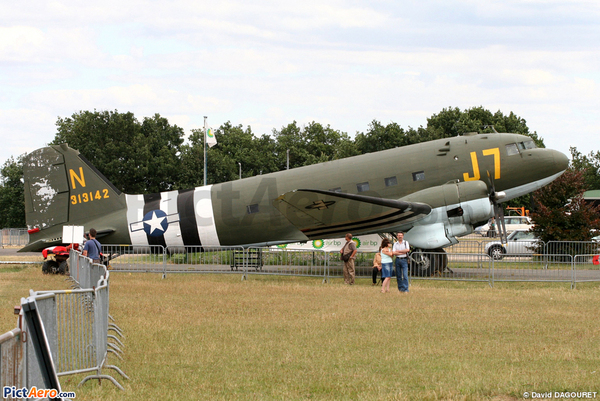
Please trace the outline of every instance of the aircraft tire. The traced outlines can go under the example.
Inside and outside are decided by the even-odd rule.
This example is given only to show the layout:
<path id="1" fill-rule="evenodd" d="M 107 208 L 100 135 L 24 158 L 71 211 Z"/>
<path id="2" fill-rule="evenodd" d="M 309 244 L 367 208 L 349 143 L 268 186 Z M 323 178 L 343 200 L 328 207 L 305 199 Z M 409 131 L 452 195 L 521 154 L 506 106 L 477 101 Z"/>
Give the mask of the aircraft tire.
<path id="1" fill-rule="evenodd" d="M 419 277 L 429 277 L 438 272 L 442 272 L 446 269 L 448 262 L 448 258 L 446 253 L 442 248 L 428 250 L 424 249 L 418 249 L 411 254 L 411 275 Z"/>

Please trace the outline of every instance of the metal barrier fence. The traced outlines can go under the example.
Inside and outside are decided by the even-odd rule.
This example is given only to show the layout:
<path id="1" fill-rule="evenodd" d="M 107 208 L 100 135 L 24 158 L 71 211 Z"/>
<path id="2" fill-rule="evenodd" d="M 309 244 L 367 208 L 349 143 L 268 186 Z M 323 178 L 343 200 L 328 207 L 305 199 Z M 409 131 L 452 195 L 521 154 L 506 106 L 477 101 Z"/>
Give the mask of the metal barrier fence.
<path id="1" fill-rule="evenodd" d="M 325 282 L 329 276 L 328 271 L 330 264 L 327 252 L 316 250 L 308 250 L 304 251 L 269 248 L 250 248 L 246 250 L 246 274 L 279 275 L 322 277 Z"/>
<path id="2" fill-rule="evenodd" d="M 457 253 L 448 253 L 445 255 L 442 253 L 429 253 L 430 263 L 433 261 L 434 266 L 442 261 L 447 260 L 447 267 L 435 274 L 427 278 L 434 280 L 482 281 L 489 282 L 493 276 L 493 259 L 486 254 L 474 253 Z M 410 257 L 409 272 L 413 278 L 422 279 L 426 277 L 419 277 L 417 272 L 420 271 L 418 264 L 423 262 L 415 257 Z"/>
<path id="3" fill-rule="evenodd" d="M 226 274 L 237 273 L 245 271 L 247 260 L 247 252 L 241 247 L 214 247 L 192 246 L 183 246 L 179 247 L 167 247 L 166 252 L 165 268 L 164 273 L 209 273 Z"/>
<path id="4" fill-rule="evenodd" d="M 549 241 L 544 247 L 544 254 L 568 254 L 573 256 L 578 255 L 596 254 L 600 253 L 600 243 L 593 241 Z"/>
<path id="5" fill-rule="evenodd" d="M 538 281 L 567 282 L 573 283 L 574 273 L 573 257 L 571 255 L 539 254 L 530 255 L 516 254 L 505 254 L 501 260 L 494 260 L 494 272 L 493 281 Z"/>
<path id="6" fill-rule="evenodd" d="M 443 259 L 447 260 L 449 268 L 443 270 L 427 277 L 417 275 L 417 266 L 422 260 L 417 260 L 416 256 L 409 258 L 409 276 L 414 279 L 445 280 L 490 281 L 492 276 L 493 261 L 488 255 L 476 253 L 453 253 L 428 252 L 424 253 L 419 253 L 419 258 L 425 258 L 433 260 Z M 360 278 L 373 277 L 373 261 L 375 253 L 356 254 L 355 265 L 355 277 Z M 329 264 L 329 277 L 343 277 L 343 271 L 344 263 L 340 260 L 340 256 L 339 252 L 331 252 L 328 254 Z M 381 280 L 381 274 L 379 271 L 376 277 L 376 281 Z M 392 270 L 393 277 L 397 276 L 394 267 Z"/>
<path id="7" fill-rule="evenodd" d="M 0 230 L 0 246 L 23 246 L 29 244 L 29 236 L 28 232 L 26 228 L 4 228 Z"/>
<path id="8" fill-rule="evenodd" d="M 109 273 L 103 265 L 93 263 L 89 258 L 81 256 L 79 252 L 71 250 L 70 256 L 71 268 L 69 272 L 70 278 L 79 289 L 62 291 L 30 291 L 29 297 L 22 299 L 18 328 L 0 336 L 0 387 L 9 386 L 60 390 L 59 376 L 89 372 L 95 373 L 83 379 L 79 385 L 91 379 L 108 379 L 122 390 L 124 388 L 112 377 L 102 373 L 102 369 L 114 369 L 124 377 L 128 378 L 118 367 L 107 364 L 108 352 L 113 352 L 120 358 L 122 343 L 117 337 L 108 334 L 110 328 L 122 337 L 120 329 L 109 321 Z M 110 338 L 117 342 L 110 342 Z"/>
<path id="9" fill-rule="evenodd" d="M 0 335 L 0 389 L 13 386 L 19 389 L 23 382 L 22 379 L 25 369 L 25 347 L 23 341 L 23 334 L 20 328 L 16 328 L 6 333 Z M 12 397 L 7 397 L 7 399 L 12 400 Z"/>
<path id="10" fill-rule="evenodd" d="M 102 244 L 103 254 L 109 258 L 109 265 L 112 270 L 126 272 L 160 272 L 164 273 L 165 269 L 167 254 L 164 247 L 160 245 L 120 245 Z"/>
<path id="11" fill-rule="evenodd" d="M 521 253 L 503 253 L 495 259 L 485 251 L 486 244 L 495 240 L 474 240 L 470 239 L 445 249 L 447 253 L 425 252 L 415 252 L 411 258 L 411 273 L 414 279 L 447 280 L 486 281 L 493 285 L 494 281 L 549 281 L 562 282 L 599 281 L 598 268 L 599 245 L 595 242 L 551 242 L 540 246 L 544 253 L 534 253 L 538 250 L 531 246 Z M 313 250 L 298 251 L 276 248 L 206 247 L 173 247 L 123 246 L 107 245 L 103 248 L 111 254 L 110 268 L 115 271 L 168 273 L 196 272 L 201 273 L 241 273 L 245 279 L 249 274 L 278 275 L 288 275 L 322 277 L 325 282 L 331 277 L 343 277 L 343 265 L 339 252 L 325 252 Z M 357 278 L 372 277 L 374 253 L 357 253 L 355 261 L 355 274 Z M 432 260 L 434 264 L 442 263 L 448 268 L 427 270 L 417 269 L 415 265 L 421 265 L 424 258 Z M 579 256 L 570 256 L 575 251 L 587 251 Z"/>
<path id="12" fill-rule="evenodd" d="M 573 273 L 573 281 L 574 285 L 579 282 L 587 282 L 600 281 L 600 256 L 597 252 L 593 254 L 581 255 L 575 255 L 573 259 L 573 264 L 574 268 Z"/>
<path id="13" fill-rule="evenodd" d="M 356 278 L 361 278 L 372 277 L 372 270 L 375 253 L 368 252 L 370 253 L 357 253 L 354 261 L 355 275 Z M 327 253 L 327 260 L 329 261 L 328 272 L 329 277 L 343 277 L 343 273 L 344 263 L 341 259 L 340 252 L 331 251 Z"/>

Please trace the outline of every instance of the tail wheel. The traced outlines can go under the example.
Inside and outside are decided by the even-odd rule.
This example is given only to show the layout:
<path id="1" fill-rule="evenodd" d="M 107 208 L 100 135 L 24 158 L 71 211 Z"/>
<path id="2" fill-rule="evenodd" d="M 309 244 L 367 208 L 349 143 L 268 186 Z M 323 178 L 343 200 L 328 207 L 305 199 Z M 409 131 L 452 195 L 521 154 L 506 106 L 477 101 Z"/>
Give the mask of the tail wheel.
<path id="1" fill-rule="evenodd" d="M 410 257 L 411 261 L 411 273 L 413 276 L 424 277 L 431 276 L 437 272 L 442 272 L 447 268 L 448 262 L 448 258 L 446 252 L 440 248 L 439 249 L 427 250 L 419 249 L 412 253 Z"/>

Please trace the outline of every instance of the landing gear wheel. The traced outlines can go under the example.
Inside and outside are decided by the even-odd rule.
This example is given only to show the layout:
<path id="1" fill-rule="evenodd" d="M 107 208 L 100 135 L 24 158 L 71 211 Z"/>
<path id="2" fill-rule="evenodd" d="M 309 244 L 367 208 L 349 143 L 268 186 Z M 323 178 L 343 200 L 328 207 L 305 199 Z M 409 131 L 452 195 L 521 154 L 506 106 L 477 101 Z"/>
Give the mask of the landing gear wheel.
<path id="1" fill-rule="evenodd" d="M 442 273 L 447 268 L 448 262 L 448 258 L 446 252 L 442 248 L 438 249 L 428 250 L 418 249 L 410 255 L 411 261 L 411 275 L 419 277 L 426 277 L 431 276 L 437 272 Z"/>

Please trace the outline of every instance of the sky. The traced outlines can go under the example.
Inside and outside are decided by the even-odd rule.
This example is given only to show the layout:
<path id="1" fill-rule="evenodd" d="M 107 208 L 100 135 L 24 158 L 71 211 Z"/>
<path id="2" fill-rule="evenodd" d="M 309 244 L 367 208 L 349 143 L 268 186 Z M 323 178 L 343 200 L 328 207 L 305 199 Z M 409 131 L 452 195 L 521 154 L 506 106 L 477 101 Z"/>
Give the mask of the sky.
<path id="1" fill-rule="evenodd" d="M 71 0 L 8 2 L 0 15 L 0 163 L 41 147 L 55 138 L 57 120 L 85 110 L 133 112 L 140 121 L 157 113 L 186 131 L 203 127 L 204 115 L 214 129 L 226 122 L 250 127 L 257 137 L 295 121 L 302 125 L 315 121 L 352 135 L 367 131 L 371 121 L 396 122 L 404 128 L 426 126 L 427 118 L 449 107 L 464 109 L 481 106 L 491 111 L 512 112 L 525 119 L 529 128 L 543 138 L 546 146 L 568 154 L 572 145 L 584 154 L 600 150 L 600 7 L 598 0 L 463 1 L 321 0 L 204 1 L 200 0 L 83 2 Z"/>

